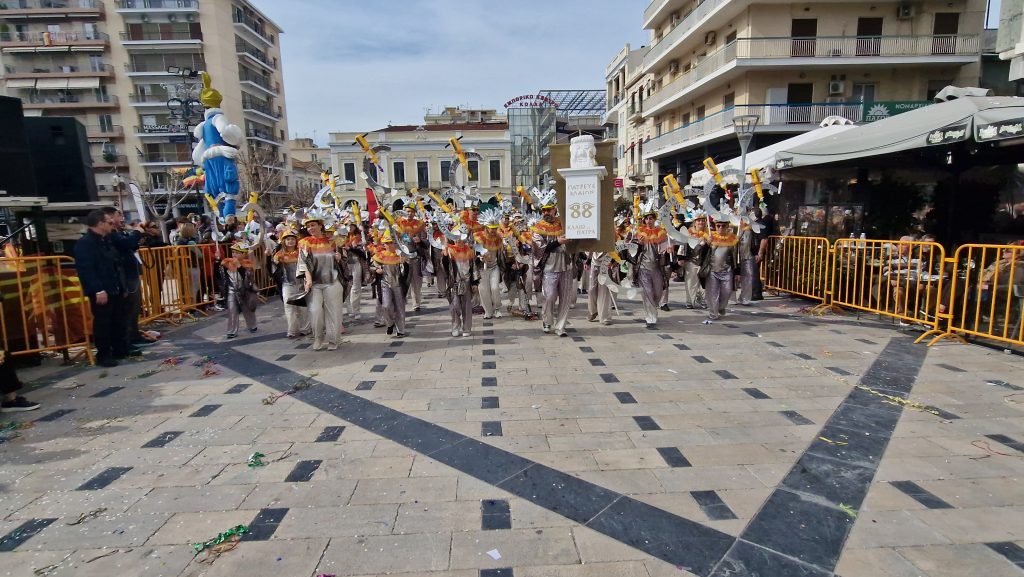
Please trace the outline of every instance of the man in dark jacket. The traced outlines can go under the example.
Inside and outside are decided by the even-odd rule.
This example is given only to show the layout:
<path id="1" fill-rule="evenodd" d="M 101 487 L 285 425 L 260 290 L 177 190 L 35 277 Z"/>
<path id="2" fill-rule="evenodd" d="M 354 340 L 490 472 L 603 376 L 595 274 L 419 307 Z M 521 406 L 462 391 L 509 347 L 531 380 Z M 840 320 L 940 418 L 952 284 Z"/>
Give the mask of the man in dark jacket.
<path id="1" fill-rule="evenodd" d="M 101 209 L 113 223 L 113 229 L 108 238 L 116 251 L 125 277 L 125 298 L 123 302 L 126 327 L 126 337 L 130 346 L 145 344 L 153 344 L 140 337 L 138 320 L 141 308 L 141 296 L 140 261 L 137 254 L 142 236 L 142 232 L 138 225 L 129 228 L 125 224 L 122 212 L 114 207 L 103 207 Z"/>
<path id="2" fill-rule="evenodd" d="M 85 222 L 88 229 L 75 245 L 76 268 L 85 294 L 89 299 L 93 316 L 93 333 L 99 365 L 106 367 L 118 366 L 117 359 L 133 354 L 138 354 L 138 349 L 130 349 L 127 339 L 124 301 L 126 292 L 126 283 L 121 261 L 109 238 L 114 226 L 113 219 L 97 208 L 88 214 Z"/>

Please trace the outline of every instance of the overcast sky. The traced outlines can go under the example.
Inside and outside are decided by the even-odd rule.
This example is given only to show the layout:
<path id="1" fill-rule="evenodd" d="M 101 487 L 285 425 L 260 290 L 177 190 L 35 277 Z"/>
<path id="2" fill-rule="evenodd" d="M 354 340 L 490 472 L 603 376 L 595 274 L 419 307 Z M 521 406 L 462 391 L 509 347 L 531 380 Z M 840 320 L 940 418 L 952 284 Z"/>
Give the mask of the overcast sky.
<path id="1" fill-rule="evenodd" d="M 647 42 L 647 32 L 641 29 L 643 12 L 650 0 L 519 0 L 515 1 L 477 0 L 388 0 L 250 0 L 284 30 L 281 44 L 290 137 L 314 137 L 325 145 L 330 131 L 368 131 L 394 124 L 419 124 L 428 106 L 434 110 L 453 105 L 502 109 L 505 100 L 544 89 L 604 89 L 604 68 L 627 41 L 635 49 Z"/>

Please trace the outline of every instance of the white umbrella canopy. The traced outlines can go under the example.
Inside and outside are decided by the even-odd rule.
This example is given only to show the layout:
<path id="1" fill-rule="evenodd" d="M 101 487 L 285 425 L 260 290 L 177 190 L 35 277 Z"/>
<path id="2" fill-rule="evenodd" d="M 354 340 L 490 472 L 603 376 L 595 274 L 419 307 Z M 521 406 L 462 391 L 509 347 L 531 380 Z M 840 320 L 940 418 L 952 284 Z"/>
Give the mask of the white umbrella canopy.
<path id="1" fill-rule="evenodd" d="M 956 143 L 970 140 L 982 144 L 1024 138 L 1024 97 L 972 97 L 968 96 L 914 110 L 806 144 L 785 147 L 776 153 L 776 168 L 785 169 L 848 161 Z"/>
<path id="2" fill-rule="evenodd" d="M 854 124 L 836 124 L 826 125 L 811 131 L 799 134 L 788 139 L 748 153 L 746 159 L 746 167 L 748 171 L 753 168 L 774 167 L 776 155 L 779 151 L 790 149 L 856 128 Z M 703 188 L 711 176 L 706 168 L 691 175 L 689 183 L 692 187 Z M 741 166 L 741 158 L 737 157 L 717 164 L 719 171 L 730 169 L 740 170 Z M 728 183 L 737 181 L 736 177 L 728 176 L 723 179 Z"/>

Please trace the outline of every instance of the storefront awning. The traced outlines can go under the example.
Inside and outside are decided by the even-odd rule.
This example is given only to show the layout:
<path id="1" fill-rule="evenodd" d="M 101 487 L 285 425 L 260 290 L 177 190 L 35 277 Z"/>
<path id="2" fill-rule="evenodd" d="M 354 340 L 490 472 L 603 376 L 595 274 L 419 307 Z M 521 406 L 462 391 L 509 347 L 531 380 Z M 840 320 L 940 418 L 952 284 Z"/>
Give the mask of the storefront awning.
<path id="1" fill-rule="evenodd" d="M 68 84 L 68 78 L 44 78 L 38 80 L 35 87 L 39 90 L 49 90 L 66 89 Z"/>
<path id="2" fill-rule="evenodd" d="M 7 79 L 6 84 L 7 88 L 11 89 L 26 88 L 34 88 L 36 85 L 36 79 Z"/>

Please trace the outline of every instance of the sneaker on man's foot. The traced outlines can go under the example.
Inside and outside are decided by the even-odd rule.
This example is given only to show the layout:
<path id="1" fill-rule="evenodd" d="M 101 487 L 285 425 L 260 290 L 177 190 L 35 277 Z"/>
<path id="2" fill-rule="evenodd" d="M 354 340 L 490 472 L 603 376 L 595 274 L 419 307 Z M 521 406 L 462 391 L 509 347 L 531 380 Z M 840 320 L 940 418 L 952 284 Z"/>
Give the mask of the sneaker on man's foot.
<path id="1" fill-rule="evenodd" d="M 595 312 L 595 314 L 591 314 L 588 318 L 588 322 L 597 322 L 598 318 L 598 316 Z"/>
<path id="2" fill-rule="evenodd" d="M 254 334 L 254 333 L 258 332 L 258 327 L 252 327 L 248 329 L 249 332 Z"/>
<path id="3" fill-rule="evenodd" d="M 0 405 L 0 412 L 20 412 L 36 410 L 40 407 L 40 404 L 29 401 L 24 397 L 18 395 L 14 400 L 8 401 L 3 401 Z"/>
<path id="4" fill-rule="evenodd" d="M 96 363 L 100 366 L 107 368 L 111 368 L 119 366 L 119 363 L 114 358 L 110 357 L 98 358 Z"/>
<path id="5" fill-rule="evenodd" d="M 234 333 L 227 333 L 226 335 L 226 339 L 232 339 L 236 338 L 237 335 Z"/>
<path id="6" fill-rule="evenodd" d="M 463 332 L 462 335 L 462 337 L 469 337 L 471 336 L 471 332 Z"/>
<path id="7" fill-rule="evenodd" d="M 404 338 L 408 335 L 406 333 L 402 332 L 398 332 L 395 334 L 395 338 Z"/>
<path id="8" fill-rule="evenodd" d="M 662 306 L 661 304 L 660 310 L 668 312 L 670 309 L 668 304 L 663 304 Z"/>
<path id="9" fill-rule="evenodd" d="M 330 351 L 336 351 L 338 347 L 338 343 L 330 342 L 327 346 L 327 350 Z"/>
<path id="10" fill-rule="evenodd" d="M 395 325 L 389 325 L 386 332 L 388 334 L 386 335 L 391 335 L 394 333 L 395 329 Z"/>
<path id="11" fill-rule="evenodd" d="M 546 333 L 550 333 L 551 329 L 550 325 L 546 324 L 544 324 L 543 327 L 543 332 Z"/>
<path id="12" fill-rule="evenodd" d="M 460 335 L 460 331 L 458 330 L 453 330 L 451 331 L 452 337 L 457 337 Z"/>
<path id="13" fill-rule="evenodd" d="M 713 321 L 709 319 L 705 319 L 702 323 L 702 324 L 706 325 L 710 325 L 714 322 Z"/>

